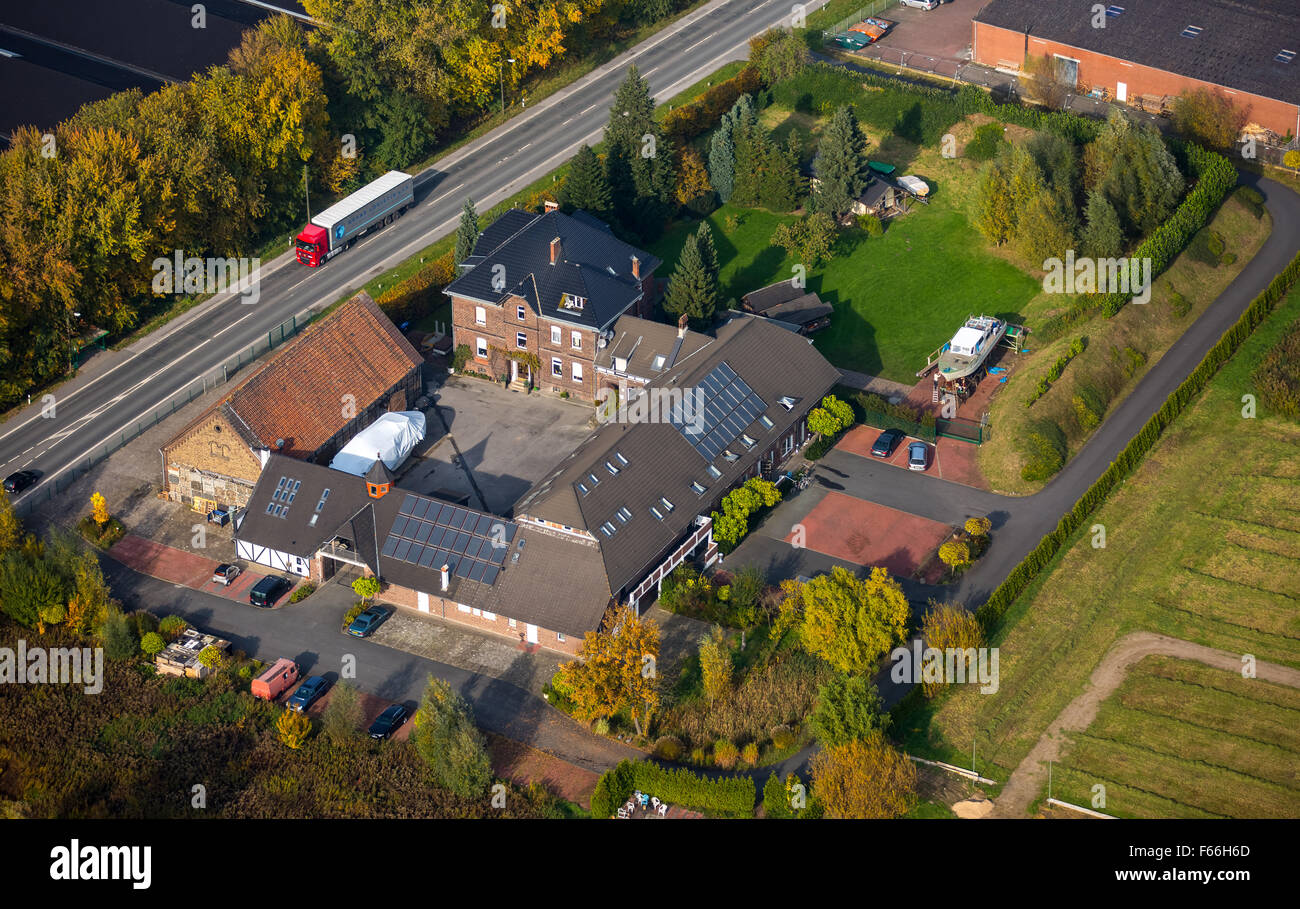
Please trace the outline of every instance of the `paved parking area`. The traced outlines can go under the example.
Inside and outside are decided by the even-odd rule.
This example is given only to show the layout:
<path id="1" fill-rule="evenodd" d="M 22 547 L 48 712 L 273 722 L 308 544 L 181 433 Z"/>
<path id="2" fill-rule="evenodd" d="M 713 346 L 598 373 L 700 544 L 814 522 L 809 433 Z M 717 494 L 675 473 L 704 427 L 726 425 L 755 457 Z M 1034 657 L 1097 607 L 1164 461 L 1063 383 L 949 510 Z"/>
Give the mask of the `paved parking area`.
<path id="1" fill-rule="evenodd" d="M 952 528 L 944 524 L 836 492 L 830 492 L 785 536 L 785 542 L 796 545 L 801 535 L 803 547 L 864 566 L 883 566 L 895 577 L 910 577 L 923 567 L 940 544 L 951 534 Z"/>
<path id="2" fill-rule="evenodd" d="M 946 3 L 929 11 L 894 5 L 879 16 L 897 23 L 883 38 L 864 50 L 862 54 L 889 63 L 899 63 L 901 59 L 910 65 L 920 65 L 926 69 L 932 69 L 926 62 L 926 58 L 953 60 L 964 60 L 970 58 L 973 35 L 972 19 L 988 0 L 960 0 Z M 911 57 L 920 58 L 914 62 Z"/>
<path id="3" fill-rule="evenodd" d="M 127 534 L 109 550 L 109 554 L 124 565 L 150 576 L 215 595 L 246 602 L 249 590 L 264 577 L 260 568 L 245 570 L 228 586 L 212 582 L 212 575 L 219 562 L 211 558 L 178 549 L 132 534 Z M 283 591 L 275 606 L 287 604 L 292 589 Z"/>
<path id="4" fill-rule="evenodd" d="M 980 489 L 988 489 L 977 463 L 977 446 L 971 443 L 947 438 L 938 438 L 935 443 L 927 443 L 931 463 L 925 473 L 943 479 Z M 834 448 L 881 463 L 908 470 L 908 444 L 918 440 L 910 436 L 901 441 L 889 459 L 873 457 L 869 451 L 883 428 L 860 424 L 845 434 Z"/>
<path id="5" fill-rule="evenodd" d="M 400 474 L 400 484 L 427 494 L 468 496 L 470 505 L 497 514 L 505 514 L 519 497 L 586 438 L 594 428 L 594 407 L 535 392 L 511 391 L 482 379 L 451 377 L 438 391 L 437 412 L 429 411 L 428 438 Z"/>

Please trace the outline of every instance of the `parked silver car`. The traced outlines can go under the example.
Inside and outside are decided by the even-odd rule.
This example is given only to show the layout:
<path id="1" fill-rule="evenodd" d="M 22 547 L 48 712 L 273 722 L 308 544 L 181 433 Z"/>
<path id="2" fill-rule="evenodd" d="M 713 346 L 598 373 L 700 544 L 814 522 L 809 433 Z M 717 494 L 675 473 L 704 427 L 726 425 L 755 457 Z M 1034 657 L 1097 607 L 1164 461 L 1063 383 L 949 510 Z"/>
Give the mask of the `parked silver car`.
<path id="1" fill-rule="evenodd" d="M 928 446 L 925 442 L 915 441 L 908 445 L 908 466 L 910 470 L 914 470 L 925 471 L 928 467 Z"/>

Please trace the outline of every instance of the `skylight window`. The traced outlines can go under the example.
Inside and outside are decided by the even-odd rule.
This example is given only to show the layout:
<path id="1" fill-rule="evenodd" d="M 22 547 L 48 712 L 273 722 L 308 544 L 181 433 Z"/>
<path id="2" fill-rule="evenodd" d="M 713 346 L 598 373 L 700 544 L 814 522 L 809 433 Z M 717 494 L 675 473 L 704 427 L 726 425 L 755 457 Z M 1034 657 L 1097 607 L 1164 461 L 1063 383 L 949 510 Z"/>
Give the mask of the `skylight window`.
<path id="1" fill-rule="evenodd" d="M 756 441 L 747 434 L 742 433 L 741 440 L 747 448 L 751 448 L 756 445 Z"/>
<path id="2" fill-rule="evenodd" d="M 759 421 L 764 428 L 769 430 L 773 428 L 774 424 L 765 414 L 759 417 Z"/>
<path id="3" fill-rule="evenodd" d="M 656 355 L 653 360 L 652 364 L 652 368 L 658 371 L 664 368 L 666 361 L 666 357 L 663 355 Z"/>
<path id="4" fill-rule="evenodd" d="M 594 473 L 589 473 L 589 478 L 593 486 L 599 484 L 599 479 Z"/>
<path id="5" fill-rule="evenodd" d="M 1203 30 L 1201 27 L 1189 25 L 1182 31 L 1181 36 L 1187 38 L 1195 38 L 1199 36 Z"/>
<path id="6" fill-rule="evenodd" d="M 625 507 L 620 507 L 616 513 L 617 518 L 624 524 L 628 523 L 632 515 L 629 509 Z"/>
<path id="7" fill-rule="evenodd" d="M 1106 8 L 1106 15 L 1110 18 L 1117 18 L 1125 11 L 1124 7 L 1113 5 L 1111 5 Z"/>
<path id="8" fill-rule="evenodd" d="M 316 512 L 320 512 L 323 508 L 330 494 L 331 490 L 327 487 L 323 492 L 323 493 L 315 509 Z M 313 525 L 314 523 L 314 517 L 313 519 Z"/>
<path id="9" fill-rule="evenodd" d="M 655 518 L 661 521 L 663 520 L 663 515 L 658 508 L 653 506 L 649 509 Z"/>
<path id="10" fill-rule="evenodd" d="M 577 485 L 580 491 L 584 496 L 588 494 L 589 490 L 587 486 L 583 482 L 578 482 Z"/>
<path id="11" fill-rule="evenodd" d="M 796 402 L 794 398 L 789 396 L 783 396 L 778 398 L 778 402 L 788 411 L 793 410 Z"/>
<path id="12" fill-rule="evenodd" d="M 739 456 L 728 449 L 721 453 L 724 460 L 730 462 L 734 462 L 738 460 Z"/>
<path id="13" fill-rule="evenodd" d="M 671 512 L 675 507 L 672 502 L 665 497 L 661 497 L 659 501 L 667 511 Z"/>
<path id="14" fill-rule="evenodd" d="M 619 452 L 615 452 L 614 457 L 618 462 L 624 466 L 628 466 L 628 460 Z"/>
<path id="15" fill-rule="evenodd" d="M 1275 61 L 1283 63 L 1290 63 L 1296 57 L 1296 51 L 1283 49 L 1274 57 Z"/>
<path id="16" fill-rule="evenodd" d="M 692 481 L 690 485 L 692 490 L 696 492 L 697 495 L 703 495 L 706 491 L 706 487 L 697 481 Z"/>
<path id="17" fill-rule="evenodd" d="M 603 534 L 607 537 L 612 537 L 614 531 L 611 525 L 607 521 L 605 524 L 601 525 L 600 529 Z"/>
<path id="18" fill-rule="evenodd" d="M 721 477 L 721 471 L 716 467 L 712 464 L 709 464 L 706 469 L 709 474 L 712 478 L 717 479 Z"/>
<path id="19" fill-rule="evenodd" d="M 616 476 L 619 472 L 619 468 L 615 467 L 611 461 L 606 461 L 605 464 L 606 469 L 608 470 L 610 474 Z"/>

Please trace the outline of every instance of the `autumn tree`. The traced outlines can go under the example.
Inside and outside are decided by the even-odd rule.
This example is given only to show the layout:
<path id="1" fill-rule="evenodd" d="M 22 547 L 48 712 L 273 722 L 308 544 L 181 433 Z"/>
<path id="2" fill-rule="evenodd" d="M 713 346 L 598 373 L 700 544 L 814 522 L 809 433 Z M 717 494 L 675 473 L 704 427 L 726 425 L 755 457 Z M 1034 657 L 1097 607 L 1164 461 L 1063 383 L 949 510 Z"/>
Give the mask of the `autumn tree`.
<path id="1" fill-rule="evenodd" d="M 861 196 L 869 181 L 869 169 L 866 151 L 867 141 L 850 105 L 842 105 L 836 110 L 822 135 L 812 167 L 818 182 L 813 194 L 812 207 L 836 219 L 850 211 L 855 201 Z"/>
<path id="2" fill-rule="evenodd" d="M 683 152 L 680 159 L 675 197 L 679 205 L 699 214 L 707 213 L 713 206 L 713 188 L 709 181 L 709 175 L 702 156 L 696 149 L 688 147 Z"/>
<path id="3" fill-rule="evenodd" d="M 305 712 L 284 709 L 276 720 L 276 729 L 281 743 L 290 749 L 297 750 L 304 744 L 311 730 L 311 721 Z"/>
<path id="4" fill-rule="evenodd" d="M 704 691 L 706 696 L 711 704 L 726 696 L 730 691 L 732 679 L 732 660 L 730 650 L 720 626 L 714 626 L 713 630 L 700 640 L 699 655 Z"/>
<path id="5" fill-rule="evenodd" d="M 967 519 L 964 525 L 964 530 L 973 537 L 984 537 L 988 535 L 992 527 L 992 523 L 989 518 L 981 516 L 976 516 Z"/>
<path id="6" fill-rule="evenodd" d="M 1184 91 L 1174 104 L 1172 118 L 1175 129 L 1186 137 L 1209 148 L 1222 151 L 1232 149 L 1248 120 L 1250 107 L 1240 108 L 1226 95 L 1216 88 L 1201 87 Z"/>
<path id="7" fill-rule="evenodd" d="M 0 557 L 18 548 L 21 543 L 23 532 L 22 525 L 13 508 L 7 493 L 0 489 Z"/>
<path id="8" fill-rule="evenodd" d="M 479 236 L 479 221 L 472 198 L 465 199 L 456 234 L 454 254 L 454 262 L 458 265 L 466 261 L 471 255 Z"/>
<path id="9" fill-rule="evenodd" d="M 91 515 L 96 524 L 101 528 L 109 521 L 110 517 L 105 497 L 97 491 L 91 495 L 91 502 L 92 508 Z"/>
<path id="10" fill-rule="evenodd" d="M 750 39 L 750 64 L 756 67 L 764 83 L 770 86 L 798 75 L 812 59 L 803 37 L 785 29 L 773 28 L 762 34 Z"/>
<path id="11" fill-rule="evenodd" d="M 363 601 L 368 602 L 379 593 L 381 586 L 380 581 L 376 578 L 372 576 L 364 576 L 354 580 L 351 586 L 354 591 Z"/>
<path id="12" fill-rule="evenodd" d="M 871 733 L 865 740 L 852 740 L 825 748 L 814 757 L 812 763 L 812 787 L 814 796 L 824 808 L 827 816 L 842 819 L 891 819 L 907 814 L 916 804 L 916 770 L 912 762 L 889 744 L 879 731 Z"/>
<path id="13" fill-rule="evenodd" d="M 657 668 L 660 640 L 658 624 L 641 619 L 633 608 L 624 605 L 616 611 L 612 620 L 612 631 L 587 632 L 575 661 L 564 663 L 560 668 L 562 682 L 571 687 L 576 717 L 588 722 L 626 710 L 630 713 L 639 734 L 647 732 L 653 714 L 660 702 Z"/>
<path id="14" fill-rule="evenodd" d="M 329 701 L 321 716 L 322 730 L 323 735 L 332 742 L 337 743 L 344 741 L 357 732 L 360 728 L 364 718 L 359 690 L 352 682 L 340 681 L 331 691 Z"/>
<path id="15" fill-rule="evenodd" d="M 873 568 L 868 578 L 858 578 L 842 566 L 834 566 L 829 574 L 819 575 L 797 587 L 793 594 L 798 598 L 793 608 L 802 616 L 802 645 L 843 673 L 870 673 L 889 649 L 903 640 L 910 611 L 909 604 L 900 584 L 882 567 Z"/>
<path id="16" fill-rule="evenodd" d="M 932 602 L 922 621 L 921 633 L 928 646 L 946 653 L 951 649 L 968 655 L 973 664 L 967 666 L 968 678 L 974 674 L 975 650 L 985 645 L 982 626 L 973 613 L 954 604 Z M 943 681 L 923 682 L 922 686 L 926 697 L 933 697 L 945 686 Z"/>
<path id="17" fill-rule="evenodd" d="M 950 540 L 939 547 L 938 554 L 941 561 L 952 569 L 957 569 L 970 564 L 970 549 L 967 543 L 960 541 L 954 541 Z"/>
<path id="18" fill-rule="evenodd" d="M 464 798 L 471 798 L 482 794 L 491 782 L 492 772 L 484 738 L 474 724 L 470 705 L 448 683 L 430 676 L 421 704 L 414 717 L 412 737 L 418 752 L 429 768 L 437 783 Z"/>
<path id="19" fill-rule="evenodd" d="M 141 640 L 141 648 L 144 653 L 151 658 L 154 657 L 165 648 L 166 644 L 161 635 L 155 632 L 149 632 L 144 635 Z"/>

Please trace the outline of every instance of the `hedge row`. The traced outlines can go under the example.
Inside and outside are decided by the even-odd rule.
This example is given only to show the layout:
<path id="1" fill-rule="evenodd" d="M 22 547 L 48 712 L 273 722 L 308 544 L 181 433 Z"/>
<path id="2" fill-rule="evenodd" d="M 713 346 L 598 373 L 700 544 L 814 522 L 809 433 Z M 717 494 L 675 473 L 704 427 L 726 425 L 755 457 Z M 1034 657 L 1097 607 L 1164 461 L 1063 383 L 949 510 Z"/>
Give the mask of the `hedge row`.
<path id="1" fill-rule="evenodd" d="M 977 614 L 989 635 L 1009 607 L 1051 561 L 1069 538 L 1120 482 L 1132 472 L 1184 407 L 1202 391 L 1224 363 L 1228 360 L 1300 277 L 1300 254 L 1290 263 L 1250 305 L 1164 403 L 1107 469 L 1060 520 L 1056 529 L 1046 536 L 1006 578 L 979 609 Z"/>
<path id="2" fill-rule="evenodd" d="M 1051 385 L 1059 379 L 1067 365 L 1084 350 L 1085 342 L 1084 337 L 1080 337 L 1071 343 L 1069 350 L 1055 361 L 1046 376 L 1041 378 L 1025 402 L 1026 407 L 1030 406 L 1050 389 Z"/>
<path id="3" fill-rule="evenodd" d="M 710 88 L 698 99 L 671 110 L 665 115 L 662 125 L 665 133 L 678 147 L 715 126 L 741 95 L 756 92 L 761 86 L 760 75 L 755 67 L 747 66 L 733 77 Z"/>
<path id="4" fill-rule="evenodd" d="M 452 250 L 424 265 L 409 277 L 387 288 L 379 294 L 375 301 L 389 318 L 399 326 L 404 322 L 422 315 L 437 307 L 445 300 L 442 291 L 456 276 Z"/>
<path id="5" fill-rule="evenodd" d="M 631 797 L 634 791 L 640 791 L 672 805 L 679 805 L 723 817 L 753 817 L 756 789 L 753 779 L 746 776 L 711 778 L 700 776 L 685 768 L 666 768 L 652 762 L 634 762 L 625 760 L 601 777 L 592 798 L 592 815 L 603 818 L 610 816 Z"/>

